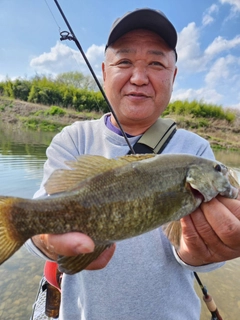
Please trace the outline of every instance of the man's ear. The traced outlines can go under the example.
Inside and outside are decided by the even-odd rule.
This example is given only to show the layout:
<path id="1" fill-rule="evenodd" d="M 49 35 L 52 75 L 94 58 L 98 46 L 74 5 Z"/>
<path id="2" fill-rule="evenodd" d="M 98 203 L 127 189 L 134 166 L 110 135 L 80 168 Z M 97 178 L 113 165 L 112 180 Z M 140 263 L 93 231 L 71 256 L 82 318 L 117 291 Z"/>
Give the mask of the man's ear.
<path id="1" fill-rule="evenodd" d="M 173 78 L 173 82 L 174 84 L 175 80 L 178 70 L 176 66 L 175 69 Z"/>
<path id="2" fill-rule="evenodd" d="M 106 63 L 102 62 L 102 74 L 103 80 L 105 83 L 106 75 L 105 68 L 105 64 Z"/>

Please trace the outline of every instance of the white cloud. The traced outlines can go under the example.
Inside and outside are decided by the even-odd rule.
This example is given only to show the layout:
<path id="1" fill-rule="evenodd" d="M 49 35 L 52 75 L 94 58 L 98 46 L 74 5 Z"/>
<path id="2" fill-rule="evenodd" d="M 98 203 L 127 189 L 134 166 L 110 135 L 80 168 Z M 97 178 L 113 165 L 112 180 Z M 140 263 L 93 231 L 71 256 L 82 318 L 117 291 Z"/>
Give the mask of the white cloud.
<path id="1" fill-rule="evenodd" d="M 104 59 L 104 55 L 105 45 L 98 46 L 93 44 L 91 47 L 89 47 L 86 53 L 86 55 L 88 59 L 91 63 L 93 66 L 95 70 L 101 70 L 101 66 Z"/>
<path id="2" fill-rule="evenodd" d="M 55 75 L 55 74 L 64 72 L 64 70 L 72 71 L 76 66 L 77 62 L 79 64 L 83 63 L 83 60 L 78 52 L 79 51 L 74 50 L 58 41 L 56 45 L 50 49 L 50 52 L 45 52 L 39 56 L 34 58 L 30 62 L 30 67 L 36 71 L 42 73 L 49 73 Z"/>
<path id="3" fill-rule="evenodd" d="M 199 55 L 200 50 L 199 49 L 199 31 L 194 22 L 190 22 L 187 27 L 184 27 L 180 33 L 178 35 L 178 40 L 177 51 L 179 55 L 179 59 L 185 60 L 196 56 Z"/>
<path id="4" fill-rule="evenodd" d="M 218 0 L 221 2 L 219 3 L 226 4 L 230 4 L 232 6 L 232 10 L 235 12 L 236 12 L 240 11 L 240 1 L 238 0 Z"/>
<path id="5" fill-rule="evenodd" d="M 31 59 L 30 63 L 30 67 L 34 69 L 37 73 L 50 74 L 54 76 L 60 73 L 79 70 L 85 74 L 89 73 L 88 68 L 80 52 L 71 48 L 64 44 L 58 41 L 55 46 L 51 48 L 50 52 L 46 52 L 35 58 Z M 104 53 L 104 46 L 99 46 L 93 45 L 87 50 L 86 55 L 89 61 L 93 68 L 96 73 L 101 73 L 101 63 L 103 59 Z"/>
<path id="6" fill-rule="evenodd" d="M 205 71 L 209 64 L 218 54 L 235 48 L 240 46 L 240 35 L 235 36 L 233 39 L 226 39 L 221 36 L 216 37 L 203 52 L 201 49 L 201 32 L 202 28 L 196 26 L 195 22 L 191 22 L 178 33 L 178 43 L 177 47 L 178 57 L 178 65 L 180 70 L 185 73 L 198 72 Z M 219 8 L 215 5 L 213 5 L 206 11 L 211 13 L 216 12 Z"/>
<path id="7" fill-rule="evenodd" d="M 205 87 L 201 87 L 203 88 L 195 89 L 190 88 L 188 89 L 181 89 L 174 91 L 172 97 L 171 101 L 180 100 L 188 100 L 190 101 L 195 99 L 198 100 L 202 100 L 208 103 L 214 103 L 218 104 L 221 103 L 222 97 L 222 95 L 215 90 L 216 89 Z"/>
<path id="8" fill-rule="evenodd" d="M 240 101 L 240 94 L 239 90 L 240 86 L 240 58 L 232 55 L 226 55 L 228 56 L 218 58 L 214 63 L 207 74 L 205 76 L 205 81 L 207 88 L 212 89 L 217 89 L 222 94 L 222 98 L 221 103 L 226 106 L 233 106 L 236 102 Z"/>
<path id="9" fill-rule="evenodd" d="M 182 64 L 184 70 L 189 72 L 193 71 L 195 72 L 203 69 L 204 64 L 202 60 L 203 60 L 203 57 L 201 53 L 200 46 L 199 38 L 200 36 L 200 32 L 199 28 L 197 28 L 195 23 L 191 22 L 184 28 L 182 30 L 178 35 L 178 43 L 177 47 L 178 57 L 178 67 L 179 65 L 180 69 Z"/>
<path id="10" fill-rule="evenodd" d="M 217 5 L 215 4 L 212 5 L 205 11 L 203 15 L 202 22 L 203 26 L 209 25 L 210 24 L 214 22 L 215 20 L 212 15 L 213 13 L 217 13 L 219 9 Z"/>
<path id="11" fill-rule="evenodd" d="M 224 39 L 223 37 L 219 36 L 216 38 L 214 40 L 205 50 L 205 54 L 210 55 L 215 55 L 223 51 L 228 50 L 240 45 L 240 37 L 239 35 L 234 38 L 230 40 Z"/>
<path id="12" fill-rule="evenodd" d="M 219 8 L 216 4 L 212 4 L 207 10 L 209 14 L 215 13 L 218 12 Z"/>
<path id="13" fill-rule="evenodd" d="M 205 78 L 205 82 L 206 82 L 208 86 L 214 86 L 218 83 L 221 82 L 221 83 L 226 80 L 230 81 L 233 76 L 234 68 L 232 68 L 233 65 L 237 65 L 239 59 L 231 55 L 227 55 L 229 56 L 218 58 L 212 66 L 210 70 L 207 74 Z"/>
<path id="14" fill-rule="evenodd" d="M 203 30 L 202 26 L 198 28 L 193 21 L 187 25 L 179 34 L 179 41 L 177 49 L 179 57 L 178 66 L 179 70 L 172 97 L 172 100 L 180 99 L 182 100 L 186 99 L 190 100 L 197 99 L 202 99 L 207 102 L 225 105 L 237 105 L 240 98 L 240 58 L 232 54 L 232 50 L 238 48 L 240 44 L 240 35 L 228 40 L 220 36 L 214 39 L 205 50 L 200 47 L 202 46 L 201 31 Z M 210 13 L 217 12 L 217 7 L 211 6 L 206 12 Z M 218 56 L 221 52 L 221 57 Z"/>
<path id="15" fill-rule="evenodd" d="M 205 26 L 210 24 L 214 22 L 214 18 L 210 15 L 209 14 L 205 14 L 202 19 L 202 24 Z"/>
<path id="16" fill-rule="evenodd" d="M 227 107 L 231 108 L 236 109 L 240 111 L 240 101 L 239 103 L 230 105 Z"/>

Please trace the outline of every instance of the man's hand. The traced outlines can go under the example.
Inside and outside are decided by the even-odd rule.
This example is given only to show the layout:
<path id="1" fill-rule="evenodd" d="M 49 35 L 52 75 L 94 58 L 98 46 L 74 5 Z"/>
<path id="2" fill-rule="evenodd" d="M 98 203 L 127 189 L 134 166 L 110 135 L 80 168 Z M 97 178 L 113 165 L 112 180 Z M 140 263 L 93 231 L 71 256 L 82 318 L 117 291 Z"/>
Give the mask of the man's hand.
<path id="1" fill-rule="evenodd" d="M 57 260 L 58 255 L 71 256 L 86 253 L 90 253 L 94 251 L 95 244 L 91 238 L 84 234 L 76 232 L 69 233 L 56 235 L 54 234 L 44 234 L 38 235 L 33 237 L 32 240 L 37 247 L 47 256 L 51 259 Z M 116 245 L 114 244 L 109 248 L 104 251 L 98 258 L 89 264 L 86 270 L 95 270 L 104 268 L 108 263 L 112 257 L 115 251 Z"/>
<path id="2" fill-rule="evenodd" d="M 211 263 L 229 260 L 240 257 L 240 194 L 237 199 L 230 199 L 219 196 L 207 203 L 203 203 L 195 212 L 181 219 L 182 233 L 178 254 L 183 261 L 188 264 L 194 266 L 198 266 Z"/>

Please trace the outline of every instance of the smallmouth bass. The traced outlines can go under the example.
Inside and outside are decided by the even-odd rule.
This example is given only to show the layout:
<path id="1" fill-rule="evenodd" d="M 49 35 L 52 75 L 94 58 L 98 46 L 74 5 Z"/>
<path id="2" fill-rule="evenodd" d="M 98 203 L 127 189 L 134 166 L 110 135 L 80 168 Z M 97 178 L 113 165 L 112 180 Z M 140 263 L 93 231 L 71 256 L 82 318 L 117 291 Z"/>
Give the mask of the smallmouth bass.
<path id="1" fill-rule="evenodd" d="M 26 199 L 0 196 L 0 265 L 23 245 L 25 241 L 37 234 L 48 233 L 59 234 L 74 231 L 82 232 L 90 236 L 95 242 L 95 252 L 71 257 L 59 257 L 58 262 L 60 271 L 71 274 L 81 271 L 102 252 L 114 242 L 133 237 L 152 230 L 170 221 L 178 220 L 182 217 L 192 212 L 204 201 L 209 201 L 219 194 L 231 198 L 237 198 L 239 190 L 239 185 L 224 165 L 217 162 L 194 156 L 184 154 L 156 155 L 131 155 L 122 157 L 118 159 L 109 159 L 99 156 L 83 155 L 73 162 L 67 162 L 70 170 L 61 169 L 54 172 L 49 179 L 45 186 L 47 193 L 53 196 L 42 199 Z"/>

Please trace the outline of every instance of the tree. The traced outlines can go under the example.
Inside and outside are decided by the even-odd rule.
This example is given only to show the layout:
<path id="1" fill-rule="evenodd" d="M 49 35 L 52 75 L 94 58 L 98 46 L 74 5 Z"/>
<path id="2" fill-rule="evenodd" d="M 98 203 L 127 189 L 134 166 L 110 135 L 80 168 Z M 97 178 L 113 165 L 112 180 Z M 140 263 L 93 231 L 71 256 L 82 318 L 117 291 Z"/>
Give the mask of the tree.
<path id="1" fill-rule="evenodd" d="M 82 73 L 78 72 L 65 72 L 67 73 L 62 73 L 57 76 L 56 78 L 56 82 L 59 82 L 67 85 L 68 86 L 72 86 L 76 88 L 83 88 L 84 75 Z"/>
<path id="2" fill-rule="evenodd" d="M 93 78 L 89 75 L 84 75 L 83 73 L 75 71 L 76 72 L 68 72 L 59 74 L 56 78 L 56 82 L 63 83 L 61 84 L 65 84 L 68 86 L 77 88 L 82 89 L 97 91 L 99 89 L 98 88 Z"/>

